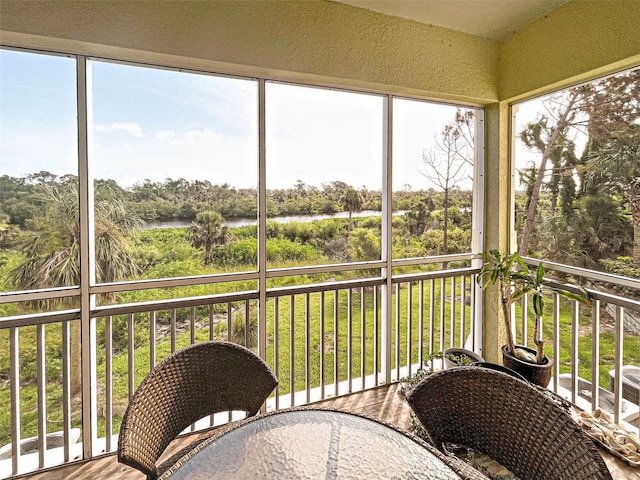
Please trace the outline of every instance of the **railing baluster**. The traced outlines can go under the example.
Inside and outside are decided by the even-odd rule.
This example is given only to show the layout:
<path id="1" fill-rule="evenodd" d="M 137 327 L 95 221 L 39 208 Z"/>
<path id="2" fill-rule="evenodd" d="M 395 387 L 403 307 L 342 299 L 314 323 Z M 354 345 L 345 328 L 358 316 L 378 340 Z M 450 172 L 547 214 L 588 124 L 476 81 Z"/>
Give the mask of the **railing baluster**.
<path id="1" fill-rule="evenodd" d="M 290 336 L 290 343 L 289 347 L 290 353 L 289 363 L 290 367 L 290 405 L 295 407 L 295 374 L 296 376 L 295 367 L 295 295 L 290 295 L 290 314 L 289 318 Z"/>
<path id="2" fill-rule="evenodd" d="M 360 290 L 360 294 L 361 302 L 360 301 L 361 324 L 360 328 L 361 334 L 360 336 L 361 340 L 361 371 L 360 373 L 362 382 L 361 385 L 361 389 L 365 390 L 366 386 L 366 348 L 367 344 L 366 339 L 367 339 L 366 332 L 366 305 L 365 288 L 361 286 Z"/>
<path id="3" fill-rule="evenodd" d="M 212 341 L 215 339 L 214 330 L 214 304 L 208 304 L 208 318 L 209 340 Z M 209 417 L 209 426 L 211 427 L 215 425 L 215 414 L 211 414 Z"/>
<path id="4" fill-rule="evenodd" d="M 374 297 L 373 300 L 374 322 L 374 383 L 376 387 L 379 383 L 380 359 L 380 337 L 379 333 L 380 329 L 379 308 L 379 287 L 374 285 L 373 292 Z"/>
<path id="5" fill-rule="evenodd" d="M 21 429 L 20 392 L 20 372 L 19 339 L 19 329 L 13 326 L 9 331 L 10 353 L 10 384 L 11 406 L 11 433 L 12 455 L 12 475 L 18 475 L 20 464 L 19 459 L 20 453 Z"/>
<path id="6" fill-rule="evenodd" d="M 195 313 L 195 306 L 190 307 L 190 343 L 191 345 L 195 344 L 195 332 L 196 328 L 195 321 L 196 316 Z"/>
<path id="7" fill-rule="evenodd" d="M 245 300 L 245 316 L 244 321 L 245 325 L 244 332 L 245 333 L 244 338 L 244 346 L 251 349 L 251 344 L 250 335 L 252 334 L 252 330 L 250 324 L 250 304 L 249 300 Z"/>
<path id="8" fill-rule="evenodd" d="M 305 293 L 305 315 L 304 319 L 305 323 L 305 380 L 306 402 L 310 404 L 311 398 L 311 382 L 310 359 L 311 352 L 310 343 L 311 332 L 310 329 L 310 293 Z"/>
<path id="9" fill-rule="evenodd" d="M 112 417 L 113 413 L 112 406 L 112 393 L 113 387 L 112 364 L 113 349 L 112 342 L 112 317 L 108 315 L 105 319 L 105 403 L 105 420 L 106 452 L 110 452 L 112 449 L 112 441 L 113 430 Z"/>
<path id="10" fill-rule="evenodd" d="M 338 370 L 339 362 L 338 337 L 339 335 L 339 305 L 338 290 L 334 290 L 334 303 L 333 307 L 334 321 L 334 376 L 334 392 L 335 396 L 339 396 L 339 368 Z"/>
<path id="11" fill-rule="evenodd" d="M 152 370 L 156 363 L 156 312 L 151 310 L 150 314 L 149 333 L 150 355 L 149 359 L 150 363 L 149 369 Z"/>
<path id="12" fill-rule="evenodd" d="M 460 346 L 464 349 L 466 342 L 466 319 L 467 321 L 466 312 L 466 276 L 462 275 L 460 278 L 461 287 L 460 296 L 460 327 L 459 338 L 461 339 Z M 473 346 L 471 348 L 473 351 Z"/>
<path id="13" fill-rule="evenodd" d="M 38 425 L 38 460 L 40 469 L 45 467 L 45 456 L 47 448 L 47 432 L 46 415 L 47 411 L 46 396 L 45 351 L 45 325 L 41 324 L 36 326 L 37 332 L 36 354 L 37 370 L 37 391 Z"/>
<path id="14" fill-rule="evenodd" d="M 323 399 L 325 398 L 325 332 L 325 292 L 321 290 L 320 295 L 320 398 Z"/>
<path id="15" fill-rule="evenodd" d="M 578 380 L 579 374 L 578 370 L 579 354 L 579 316 L 578 303 L 574 300 L 572 303 L 571 330 L 571 374 L 573 382 L 573 386 L 572 390 L 577 393 L 578 391 Z M 538 331 L 534 335 L 539 336 Z M 558 296 L 555 292 L 553 296 Z M 557 301 L 561 301 L 559 297 Z"/>
<path id="16" fill-rule="evenodd" d="M 352 290 L 350 287 L 347 291 L 347 392 L 352 394 L 353 362 L 353 321 L 352 298 Z"/>
<path id="17" fill-rule="evenodd" d="M 401 332 L 400 317 L 401 308 L 400 289 L 400 283 L 396 283 L 394 286 L 395 294 L 395 337 L 394 348 L 395 352 L 396 380 L 398 380 L 401 378 L 400 369 L 401 360 L 400 353 L 400 336 Z"/>
<path id="18" fill-rule="evenodd" d="M 211 303 L 208 310 L 209 312 L 209 340 L 215 340 L 215 337 L 213 329 L 214 325 L 214 312 L 213 303 Z M 216 424 L 216 416 L 212 413 L 209 417 L 209 426 L 212 427 Z M 228 414 L 231 416 L 231 413 Z"/>
<path id="19" fill-rule="evenodd" d="M 615 365 L 614 388 L 614 423 L 619 425 L 622 406 L 622 390 L 623 386 L 622 379 L 622 374 L 624 343 L 624 308 L 620 306 L 616 306 L 615 315 Z"/>
<path id="20" fill-rule="evenodd" d="M 407 348 L 407 375 L 412 375 L 412 345 L 413 337 L 412 333 L 413 325 L 413 318 L 412 311 L 413 303 L 412 288 L 413 286 L 411 282 L 408 282 L 407 285 Z"/>
<path id="21" fill-rule="evenodd" d="M 70 441 L 71 419 L 71 388 L 70 383 L 71 379 L 70 342 L 70 328 L 69 321 L 61 321 L 62 355 L 62 369 L 61 373 L 62 387 L 62 409 L 63 431 L 64 440 L 63 453 L 65 463 L 70 461 Z"/>
<path id="22" fill-rule="evenodd" d="M 274 373 L 277 378 L 280 378 L 279 359 L 279 297 L 275 297 L 274 300 L 274 367 Z M 278 383 L 275 389 L 276 394 L 275 397 L 275 406 L 276 410 L 279 409 L 279 392 L 280 388 Z"/>
<path id="23" fill-rule="evenodd" d="M 472 350 L 475 351 L 482 350 L 482 345 L 478 345 L 476 331 L 478 327 L 478 320 L 475 313 L 477 308 L 476 303 L 476 285 L 477 277 L 475 274 L 470 276 L 470 326 L 471 342 Z"/>
<path id="24" fill-rule="evenodd" d="M 128 357 L 128 398 L 130 403 L 133 396 L 135 390 L 134 365 L 135 332 L 134 327 L 135 327 L 134 320 L 134 314 L 130 313 L 128 316 L 127 328 L 128 334 L 128 349 L 127 353 Z"/>
<path id="25" fill-rule="evenodd" d="M 233 307 L 231 302 L 227 302 L 227 309 L 226 311 L 227 315 L 226 321 L 227 325 L 227 341 L 231 342 L 232 340 L 232 309 Z"/>
<path id="26" fill-rule="evenodd" d="M 177 335 L 176 326 L 177 313 L 177 309 L 171 309 L 170 329 L 170 333 L 171 351 L 172 354 L 176 352 L 176 339 Z"/>
<path id="27" fill-rule="evenodd" d="M 195 332 L 196 328 L 195 323 L 195 306 L 191 306 L 190 311 L 190 328 L 189 326 L 190 334 L 190 345 L 195 345 Z M 196 428 L 195 422 L 189 426 L 191 432 L 195 432 Z M 229 411 L 229 421 L 231 421 L 231 411 Z"/>
<path id="28" fill-rule="evenodd" d="M 560 304 L 558 295 L 553 295 L 553 312 L 552 316 L 553 324 L 553 359 L 554 365 L 552 370 L 556 373 L 553 378 L 553 391 L 557 393 L 559 384 L 558 375 L 560 363 Z M 575 403 L 575 398 L 577 387 L 575 384 L 572 389 L 572 402 Z"/>
<path id="29" fill-rule="evenodd" d="M 420 279 L 419 284 L 419 288 L 418 323 L 418 345 L 419 365 L 422 369 L 424 365 L 424 281 Z"/>
<path id="30" fill-rule="evenodd" d="M 446 315 L 446 283 L 445 278 L 440 278 L 440 319 L 439 317 L 440 324 L 440 351 L 442 352 L 446 349 L 445 345 L 446 321 L 445 319 Z"/>
<path id="31" fill-rule="evenodd" d="M 215 339 L 215 335 L 214 329 L 215 326 L 214 321 L 215 320 L 214 313 L 214 304 L 209 304 L 208 308 L 208 312 L 209 326 L 208 324 L 209 332 L 209 340 L 212 341 Z"/>
<path id="32" fill-rule="evenodd" d="M 430 295 L 429 302 L 430 306 L 429 313 L 429 333 L 430 331 L 429 340 L 429 354 L 431 359 L 430 364 L 430 368 L 434 370 L 434 358 L 430 355 L 434 355 L 435 341 L 435 282 L 434 278 L 429 280 L 430 286 Z"/>
<path id="33" fill-rule="evenodd" d="M 450 341 L 449 343 L 450 347 L 455 347 L 456 320 L 456 306 L 455 299 L 456 293 L 455 277 L 450 277 L 450 290 L 449 294 L 450 302 Z"/>
<path id="34" fill-rule="evenodd" d="M 595 410 L 599 404 L 599 382 L 596 380 L 599 379 L 600 371 L 600 300 L 594 300 L 591 307 L 592 335 L 592 386 L 591 398 L 592 406 L 592 410 Z"/>

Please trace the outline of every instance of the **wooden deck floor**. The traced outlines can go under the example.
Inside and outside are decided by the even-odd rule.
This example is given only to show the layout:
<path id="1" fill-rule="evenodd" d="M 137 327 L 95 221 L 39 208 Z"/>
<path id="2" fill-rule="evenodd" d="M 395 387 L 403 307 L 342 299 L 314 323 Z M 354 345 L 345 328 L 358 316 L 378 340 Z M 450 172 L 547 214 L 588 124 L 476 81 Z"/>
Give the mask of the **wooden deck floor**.
<path id="1" fill-rule="evenodd" d="M 344 409 L 364 413 L 376 417 L 405 429 L 410 428 L 410 409 L 398 391 L 398 385 L 394 384 L 321 402 L 316 405 Z M 21 477 L 36 480 L 88 479 L 95 480 L 107 479 L 130 480 L 145 480 L 145 476 L 141 472 L 118 463 L 116 457 L 112 454 L 86 462 L 61 467 L 33 475 Z M 640 469 L 633 468 L 603 451 L 601 452 L 615 480 L 640 480 Z M 188 449 L 192 445 L 209 435 L 209 432 L 186 436 L 174 442 L 165 454 L 165 458 Z M 489 467 L 494 467 L 488 462 Z"/>

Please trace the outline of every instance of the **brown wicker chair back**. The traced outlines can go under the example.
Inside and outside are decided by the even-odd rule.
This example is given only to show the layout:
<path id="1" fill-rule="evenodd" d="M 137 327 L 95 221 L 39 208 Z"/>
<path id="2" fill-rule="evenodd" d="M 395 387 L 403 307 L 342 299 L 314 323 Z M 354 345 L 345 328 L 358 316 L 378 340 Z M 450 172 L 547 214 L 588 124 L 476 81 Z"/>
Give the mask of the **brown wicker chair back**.
<path id="1" fill-rule="evenodd" d="M 168 357 L 156 365 L 139 386 L 129 404 L 122 421 L 118 445 L 118 461 L 131 466 L 145 473 L 148 479 L 155 479 L 159 474 L 156 463 L 168 445 L 188 426 L 210 414 L 231 410 L 246 411 L 249 416 L 255 415 L 278 382 L 265 362 L 249 350 L 237 344 L 211 341 L 189 346 Z"/>
<path id="2" fill-rule="evenodd" d="M 504 373 L 480 367 L 459 367 L 434 373 L 422 380 L 407 396 L 407 401 L 427 431 L 435 446 L 445 451 L 444 444 L 462 445 L 489 456 L 510 470 L 521 480 L 574 480 L 593 479 L 612 480 L 611 476 L 596 447 L 565 410 L 550 396 L 542 393 L 529 384 Z"/>

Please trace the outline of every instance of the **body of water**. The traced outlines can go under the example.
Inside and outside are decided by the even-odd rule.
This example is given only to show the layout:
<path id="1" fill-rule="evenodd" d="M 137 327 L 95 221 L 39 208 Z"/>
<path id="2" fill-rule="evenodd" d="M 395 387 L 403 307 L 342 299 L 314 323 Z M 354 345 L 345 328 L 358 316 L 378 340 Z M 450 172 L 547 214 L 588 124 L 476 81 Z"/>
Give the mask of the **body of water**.
<path id="1" fill-rule="evenodd" d="M 334 214 L 330 214 L 281 216 L 270 217 L 267 219 L 278 223 L 301 222 L 311 222 L 316 220 L 336 218 L 348 218 L 348 212 L 339 212 Z M 191 225 L 192 221 L 182 220 L 175 220 L 173 221 L 167 221 L 149 222 L 144 225 L 143 229 L 167 228 L 176 227 L 187 227 Z M 257 224 L 256 218 L 235 218 L 226 221 L 225 224 L 230 227 L 238 227 Z M 352 218 L 360 217 L 381 216 L 381 211 L 364 210 L 360 212 L 353 212 Z M 392 215 L 402 215 L 406 211 L 396 211 Z"/>

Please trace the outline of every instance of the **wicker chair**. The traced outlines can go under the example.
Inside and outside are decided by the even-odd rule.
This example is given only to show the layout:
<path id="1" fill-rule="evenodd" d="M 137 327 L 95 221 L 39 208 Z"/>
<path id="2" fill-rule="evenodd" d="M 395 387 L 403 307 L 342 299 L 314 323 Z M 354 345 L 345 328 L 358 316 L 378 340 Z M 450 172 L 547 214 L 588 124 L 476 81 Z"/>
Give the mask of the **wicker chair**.
<path id="1" fill-rule="evenodd" d="M 459 367 L 434 373 L 422 380 L 407 396 L 407 401 L 427 431 L 435 446 L 446 452 L 446 443 L 465 446 L 490 457 L 510 470 L 521 480 L 554 480 L 613 479 L 596 447 L 565 410 L 550 396 L 544 394 L 529 384 L 501 372 L 480 367 Z"/>
<path id="2" fill-rule="evenodd" d="M 233 410 L 246 411 L 249 416 L 255 415 L 278 382 L 265 362 L 249 350 L 239 345 L 225 342 L 204 342 L 186 347 L 158 363 L 140 385 L 132 398 L 123 418 L 118 443 L 118 461 L 144 472 L 149 480 L 157 478 L 160 474 L 156 463 L 171 441 L 186 428 L 198 420 L 214 413 Z"/>

